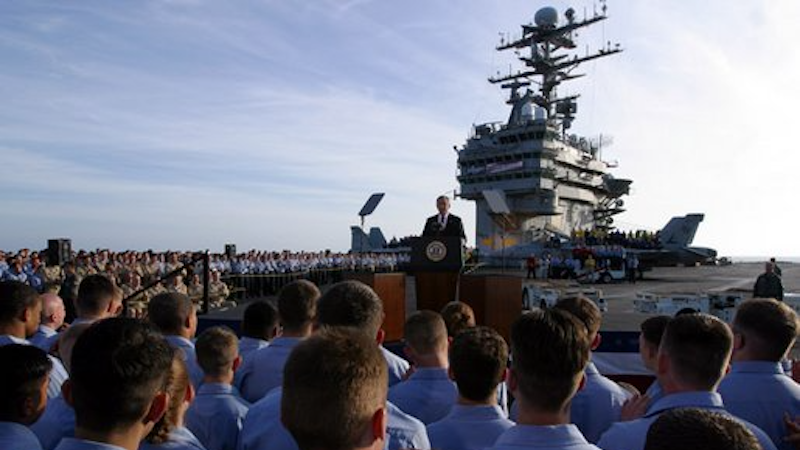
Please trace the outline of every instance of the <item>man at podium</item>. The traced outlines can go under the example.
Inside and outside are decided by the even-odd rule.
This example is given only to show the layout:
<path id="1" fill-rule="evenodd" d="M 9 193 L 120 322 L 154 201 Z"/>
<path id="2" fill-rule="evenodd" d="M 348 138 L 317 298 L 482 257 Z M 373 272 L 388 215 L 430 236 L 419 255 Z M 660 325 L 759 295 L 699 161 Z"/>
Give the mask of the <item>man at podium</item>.
<path id="1" fill-rule="evenodd" d="M 436 201 L 437 209 L 439 213 L 427 219 L 422 235 L 428 237 L 458 237 L 462 239 L 462 243 L 466 241 L 466 237 L 461 219 L 454 215 L 449 213 L 450 205 L 450 201 L 449 197 L 443 195 L 438 197 Z"/>

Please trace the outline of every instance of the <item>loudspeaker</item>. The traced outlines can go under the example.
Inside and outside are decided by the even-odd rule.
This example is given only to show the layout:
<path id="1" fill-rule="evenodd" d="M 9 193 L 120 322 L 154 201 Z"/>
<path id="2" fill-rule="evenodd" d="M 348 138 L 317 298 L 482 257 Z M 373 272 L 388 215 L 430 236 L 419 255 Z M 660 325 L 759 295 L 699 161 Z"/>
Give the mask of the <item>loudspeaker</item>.
<path id="1" fill-rule="evenodd" d="M 72 255 L 71 246 L 71 239 L 48 239 L 47 264 L 49 266 L 60 266 L 71 260 Z"/>
<path id="2" fill-rule="evenodd" d="M 226 244 L 225 247 L 225 253 L 228 258 L 234 258 L 236 255 L 236 245 L 234 244 Z"/>

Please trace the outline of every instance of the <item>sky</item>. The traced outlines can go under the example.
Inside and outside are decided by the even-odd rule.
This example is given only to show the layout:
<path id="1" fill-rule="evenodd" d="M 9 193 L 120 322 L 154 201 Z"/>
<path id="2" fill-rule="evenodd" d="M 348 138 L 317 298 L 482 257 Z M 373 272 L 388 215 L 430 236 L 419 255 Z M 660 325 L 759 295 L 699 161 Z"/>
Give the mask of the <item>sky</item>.
<path id="1" fill-rule="evenodd" d="M 507 119 L 506 93 L 486 79 L 507 71 L 515 55 L 495 52 L 501 34 L 515 36 L 541 6 L 574 7 L 579 19 L 601 5 L 586 1 L 548 3 L 512 0 L 300 1 L 145 0 L 132 2 L 11 0 L 0 3 L 0 249 L 44 248 L 48 238 L 71 237 L 74 248 L 222 250 L 224 243 L 235 243 L 239 249 L 348 250 L 358 211 L 372 192 L 385 192 L 385 198 L 365 225 L 380 226 L 388 238 L 420 233 L 426 217 L 435 212 L 435 197 L 457 191 L 455 146 L 463 146 L 473 124 Z M 800 144 L 794 134 L 800 75 L 800 1 L 776 0 L 684 2 L 680 1 L 609 1 L 608 20 L 579 34 L 579 49 L 597 50 L 608 41 L 620 43 L 625 52 L 584 65 L 578 71 L 588 75 L 562 87 L 560 94 L 581 94 L 573 131 L 586 136 L 613 136 L 613 144 L 603 150 L 603 159 L 619 163 L 614 176 L 633 179 L 632 191 L 616 224 L 623 229 L 659 229 L 674 215 L 706 213 L 694 244 L 716 248 L 721 255 L 800 256 L 794 225 L 800 217 L 793 194 L 800 193 Z M 474 204 L 456 198 L 452 212 L 461 216 L 474 245 Z"/>

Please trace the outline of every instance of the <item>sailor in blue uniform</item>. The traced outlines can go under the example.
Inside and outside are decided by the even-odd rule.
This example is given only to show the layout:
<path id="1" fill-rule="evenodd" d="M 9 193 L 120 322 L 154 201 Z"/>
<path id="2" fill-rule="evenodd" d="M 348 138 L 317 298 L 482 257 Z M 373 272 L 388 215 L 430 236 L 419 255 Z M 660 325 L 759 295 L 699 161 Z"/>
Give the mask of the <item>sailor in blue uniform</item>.
<path id="1" fill-rule="evenodd" d="M 650 426 L 663 412 L 682 407 L 692 407 L 711 410 L 715 412 L 726 413 L 722 398 L 715 391 L 727 367 L 731 353 L 733 337 L 729 328 L 725 323 L 713 316 L 698 313 L 677 316 L 669 322 L 664 333 L 658 356 L 658 379 L 665 392 L 664 397 L 652 404 L 642 418 L 625 422 L 618 422 L 605 432 L 597 445 L 606 450 L 643 450 L 647 433 Z M 756 436 L 764 450 L 776 449 L 769 437 L 759 428 L 748 422 L 742 421 Z"/>
<path id="2" fill-rule="evenodd" d="M 572 400 L 571 413 L 571 420 L 580 430 L 583 435 L 591 442 L 597 442 L 601 434 L 610 427 L 612 423 L 620 420 L 622 405 L 633 395 L 616 383 L 599 373 L 595 365 L 590 360 L 585 370 L 585 384 Z M 602 319 L 601 312 L 594 302 L 584 297 L 580 296 L 561 300 L 557 303 L 556 307 L 574 315 L 586 326 L 591 342 L 591 350 L 595 350 L 600 345 L 601 337 L 599 332 Z"/>
<path id="3" fill-rule="evenodd" d="M 512 362 L 508 379 L 508 386 L 519 405 L 518 423 L 504 432 L 490 449 L 495 450 L 552 449 L 587 450 L 597 450 L 597 447 L 588 442 L 576 426 L 570 423 L 570 403 L 584 378 L 584 368 L 588 364 L 591 344 L 585 325 L 573 315 L 559 309 L 544 309 L 524 314 L 514 323 L 511 334 Z"/>
<path id="4" fill-rule="evenodd" d="M 196 350 L 199 364 L 204 372 L 203 382 L 185 416 L 186 426 L 208 450 L 235 450 L 242 423 L 250 405 L 238 396 L 238 392 L 232 385 L 234 374 L 240 363 L 241 359 L 238 353 L 238 339 L 232 331 L 223 327 L 212 327 L 203 332 L 197 339 Z"/>
<path id="5" fill-rule="evenodd" d="M 793 450 L 793 445 L 783 440 L 787 432 L 783 417 L 788 414 L 792 418 L 800 416 L 800 385 L 785 374 L 780 363 L 794 344 L 798 331 L 798 316 L 787 304 L 770 299 L 753 299 L 739 305 L 733 324 L 734 342 L 731 371 L 724 377 L 718 389 L 729 412 L 758 426 L 768 434 L 777 447 L 783 450 Z"/>
<path id="6" fill-rule="evenodd" d="M 508 358 L 508 348 L 502 337 L 493 329 L 485 327 L 463 329 L 455 338 L 450 348 L 450 372 L 458 388 L 458 402 L 442 420 L 430 424 L 427 429 L 432 448 L 443 450 L 481 450 L 491 446 L 502 433 L 514 425 L 498 405 L 497 398 L 498 385 L 505 377 Z"/>

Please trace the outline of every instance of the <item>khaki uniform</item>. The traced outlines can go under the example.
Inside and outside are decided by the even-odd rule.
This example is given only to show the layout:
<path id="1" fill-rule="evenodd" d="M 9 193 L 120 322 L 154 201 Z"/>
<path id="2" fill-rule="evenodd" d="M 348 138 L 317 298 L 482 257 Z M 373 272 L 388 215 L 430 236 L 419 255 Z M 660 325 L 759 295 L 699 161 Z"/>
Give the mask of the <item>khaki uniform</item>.
<path id="1" fill-rule="evenodd" d="M 166 290 L 167 292 L 180 293 L 188 296 L 188 292 L 186 287 L 185 284 L 179 283 L 181 284 L 174 285 L 176 284 L 171 284 L 167 286 Z"/>
<path id="2" fill-rule="evenodd" d="M 211 281 L 209 284 L 209 302 L 212 307 L 218 307 L 222 306 L 225 301 L 230 294 L 229 288 L 224 282 L 220 281 Z"/>
<path id="3" fill-rule="evenodd" d="M 132 298 L 128 299 L 128 308 L 136 313 L 143 313 L 146 309 L 150 298 L 147 291 L 146 291 L 139 294 Z M 129 285 L 125 284 L 121 286 L 123 294 L 123 298 L 127 298 L 135 292 L 139 290 L 140 288 L 135 289 Z"/>
<path id="4" fill-rule="evenodd" d="M 189 285 L 188 290 L 188 295 L 192 301 L 196 304 L 202 301 L 203 295 L 203 283 L 193 284 Z"/>

